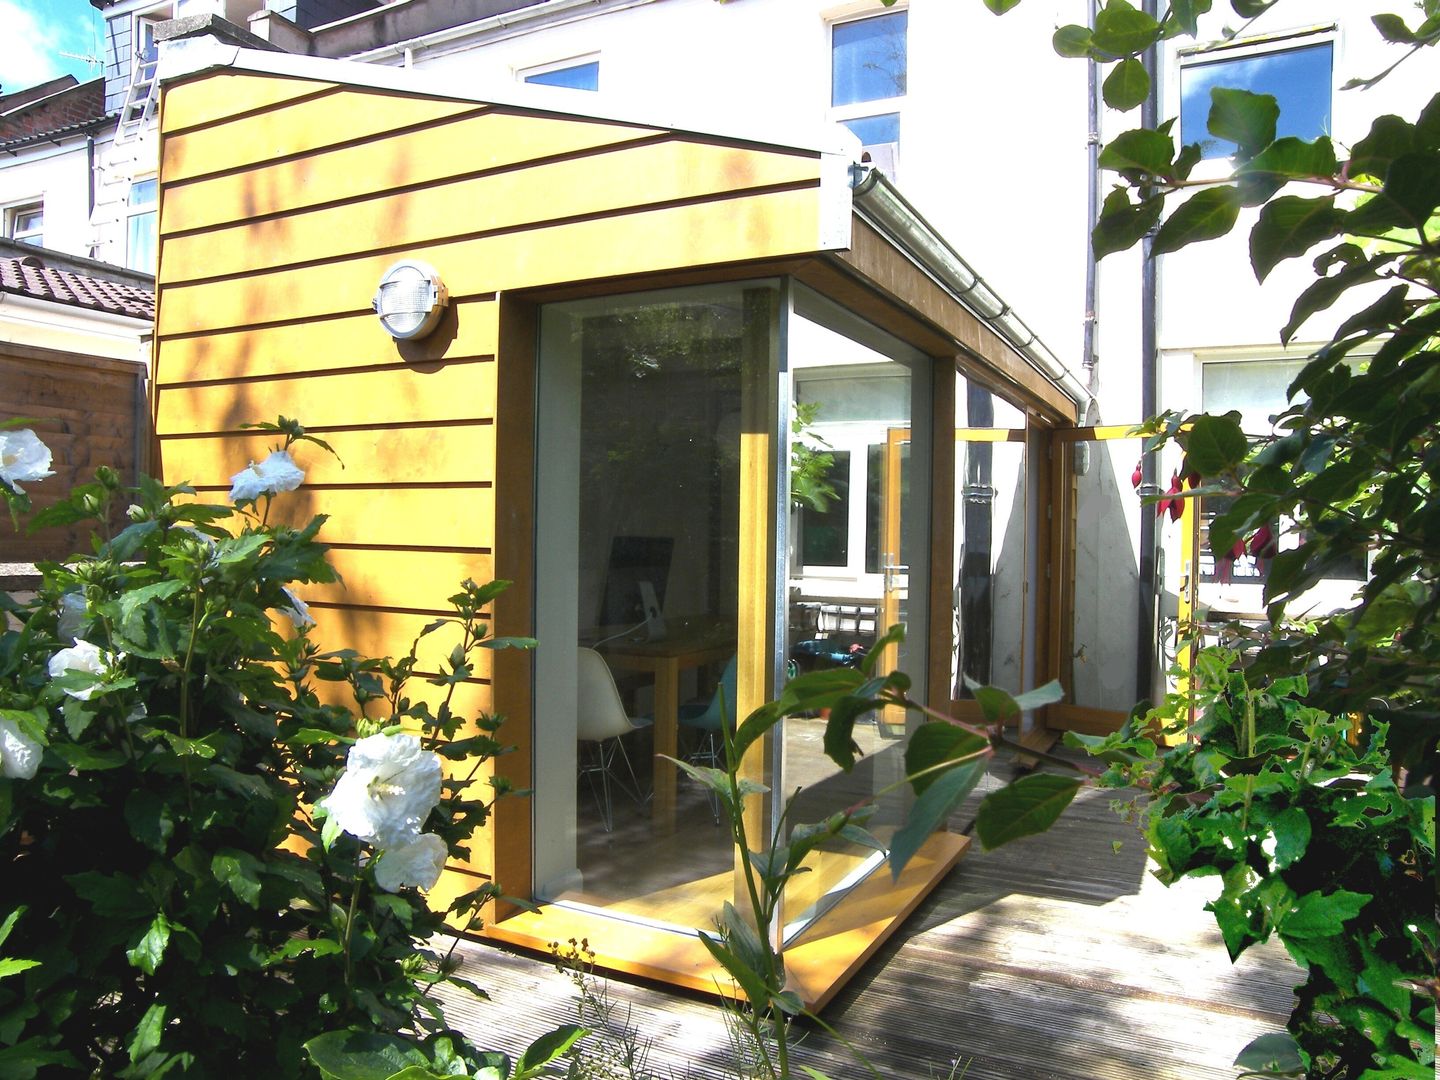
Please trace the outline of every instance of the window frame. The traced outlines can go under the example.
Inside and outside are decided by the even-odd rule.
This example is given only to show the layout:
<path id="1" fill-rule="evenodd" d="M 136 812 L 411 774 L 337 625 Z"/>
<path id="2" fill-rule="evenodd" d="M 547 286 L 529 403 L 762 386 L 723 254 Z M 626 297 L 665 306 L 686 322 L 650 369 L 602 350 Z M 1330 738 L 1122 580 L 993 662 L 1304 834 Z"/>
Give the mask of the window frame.
<path id="1" fill-rule="evenodd" d="M 890 161 L 875 161 L 879 165 L 890 165 L 885 170 L 892 180 L 899 171 L 900 150 L 905 122 L 905 106 L 908 99 L 910 65 L 908 4 L 897 4 L 891 7 L 871 6 L 828 18 L 826 24 L 828 86 L 826 91 L 828 119 L 832 122 L 848 126 L 848 122 L 872 119 L 892 115 L 896 116 L 897 132 L 894 142 L 861 145 L 869 152 L 871 147 L 893 147 L 889 154 Z M 835 28 L 875 19 L 896 17 L 905 16 L 904 34 L 906 91 L 902 94 L 870 99 L 839 105 L 833 104 L 835 88 Z"/>
<path id="2" fill-rule="evenodd" d="M 567 89 L 598 94 L 601 88 L 600 81 L 602 73 L 600 52 L 581 54 L 543 63 L 529 65 L 513 68 L 516 81 L 530 85 L 548 86 L 557 89 Z M 536 77 L 589 66 L 593 64 L 596 70 L 596 87 L 567 87 L 554 84 L 536 81 Z"/>
<path id="3" fill-rule="evenodd" d="M 44 200 L 41 198 L 13 204 L 5 208 L 5 236 L 14 242 L 43 248 L 45 227 L 44 218 Z M 39 215 L 39 228 L 20 228 L 20 221 L 22 217 L 31 213 Z"/>
<path id="4" fill-rule="evenodd" d="M 1335 113 L 1335 76 L 1340 54 L 1338 28 L 1334 23 L 1228 41 L 1222 40 L 1175 50 L 1168 88 L 1172 96 L 1173 108 L 1169 111 L 1176 118 L 1179 145 L 1200 142 L 1209 137 L 1208 129 L 1204 128 L 1194 136 L 1186 130 L 1183 120 L 1184 103 L 1183 86 L 1184 73 L 1188 68 L 1278 55 L 1328 45 L 1331 59 L 1327 109 L 1330 131 L 1319 133 L 1333 136 Z M 1224 175 L 1234 154 L 1205 155 L 1196 166 L 1196 178 Z"/>

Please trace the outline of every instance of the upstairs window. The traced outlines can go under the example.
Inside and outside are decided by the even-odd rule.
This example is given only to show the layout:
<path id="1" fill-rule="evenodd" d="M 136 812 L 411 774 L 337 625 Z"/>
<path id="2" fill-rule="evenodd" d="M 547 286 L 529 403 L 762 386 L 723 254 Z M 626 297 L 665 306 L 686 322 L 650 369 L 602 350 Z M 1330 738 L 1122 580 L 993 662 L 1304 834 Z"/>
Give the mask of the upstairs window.
<path id="1" fill-rule="evenodd" d="M 153 178 L 133 182 L 127 200 L 127 221 L 126 264 L 128 268 L 154 273 L 156 265 L 156 209 L 158 180 Z"/>
<path id="2" fill-rule="evenodd" d="M 589 91 L 599 91 L 600 62 L 596 59 L 578 62 L 571 60 L 564 61 L 557 64 L 545 65 L 521 72 L 523 82 Z"/>
<path id="3" fill-rule="evenodd" d="M 909 12 L 902 10 L 834 24 L 831 29 L 831 118 L 843 124 L 862 142 L 864 159 L 894 179 L 897 172 L 901 121 L 900 108 L 907 91 L 908 69 L 907 42 Z"/>
<path id="4" fill-rule="evenodd" d="M 33 246 L 43 246 L 43 205 L 38 203 L 14 207 L 6 213 L 7 236 L 17 242 Z"/>
<path id="5" fill-rule="evenodd" d="M 1333 43 L 1329 40 L 1293 48 L 1260 50 L 1239 47 L 1182 57 L 1180 72 L 1181 113 L 1180 122 L 1183 142 L 1200 143 L 1203 159 L 1227 158 L 1235 153 L 1235 143 L 1209 135 L 1208 120 L 1214 87 L 1237 89 L 1274 96 L 1280 109 L 1276 134 L 1309 140 L 1331 133 L 1331 91 L 1333 79 Z"/>

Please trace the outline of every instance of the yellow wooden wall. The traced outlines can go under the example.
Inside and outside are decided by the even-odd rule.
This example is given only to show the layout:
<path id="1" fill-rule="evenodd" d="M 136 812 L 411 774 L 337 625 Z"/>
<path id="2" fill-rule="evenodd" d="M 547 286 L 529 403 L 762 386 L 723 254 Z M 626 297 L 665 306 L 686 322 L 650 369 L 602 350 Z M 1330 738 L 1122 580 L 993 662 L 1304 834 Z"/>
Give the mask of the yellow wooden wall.
<path id="1" fill-rule="evenodd" d="M 401 654 L 464 577 L 491 578 L 496 534 L 496 400 L 504 365 L 530 365 L 533 355 L 502 356 L 499 294 L 551 285 L 808 253 L 818 245 L 819 155 L 699 139 L 670 131 L 225 70 L 168 86 L 163 96 L 154 424 L 161 471 L 168 482 L 190 481 L 209 498 L 224 499 L 233 473 L 264 456 L 273 440 L 240 429 L 247 422 L 293 416 L 334 446 L 344 464 L 303 443 L 296 452 L 307 484 L 275 502 L 282 517 L 300 523 L 316 512 L 331 515 L 323 532 L 345 584 L 301 590 L 319 620 L 322 643 L 372 654 Z M 451 309 L 436 332 L 423 341 L 399 346 L 382 331 L 368 306 L 382 271 L 402 255 L 432 262 L 451 290 Z M 463 696 L 469 709 L 490 706 L 488 654 Z M 436 633 L 421 648 L 422 667 L 432 671 L 454 640 Z M 477 842 L 471 870 L 489 873 L 493 844 Z M 503 734 L 512 743 L 529 738 L 521 723 Z"/>

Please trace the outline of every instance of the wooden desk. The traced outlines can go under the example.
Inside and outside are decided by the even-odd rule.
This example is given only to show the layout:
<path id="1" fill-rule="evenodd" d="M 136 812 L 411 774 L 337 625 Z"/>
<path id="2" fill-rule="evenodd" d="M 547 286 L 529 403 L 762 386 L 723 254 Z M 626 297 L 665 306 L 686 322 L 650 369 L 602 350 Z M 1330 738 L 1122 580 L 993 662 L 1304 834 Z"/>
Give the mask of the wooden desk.
<path id="1" fill-rule="evenodd" d="M 656 828 L 668 832 L 674 829 L 677 768 L 668 758 L 678 758 L 679 675 L 682 671 L 712 663 L 728 661 L 735 653 L 736 643 L 733 631 L 713 626 L 708 628 L 682 629 L 658 641 L 635 642 L 622 639 L 601 646 L 600 650 L 607 662 L 617 669 L 652 674 L 654 679 L 654 746 L 652 819 Z"/>

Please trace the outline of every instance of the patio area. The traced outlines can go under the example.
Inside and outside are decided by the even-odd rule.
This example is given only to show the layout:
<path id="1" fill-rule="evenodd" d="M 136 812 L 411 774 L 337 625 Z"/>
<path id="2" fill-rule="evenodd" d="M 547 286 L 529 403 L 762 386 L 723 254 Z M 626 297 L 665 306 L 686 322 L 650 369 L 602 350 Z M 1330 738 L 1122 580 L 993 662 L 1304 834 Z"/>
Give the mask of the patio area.
<path id="1" fill-rule="evenodd" d="M 1111 792 L 1085 791 L 1050 832 L 984 854 L 978 844 L 822 1014 L 888 1078 L 965 1077 L 969 1080 L 1232 1079 L 1234 1056 L 1256 1035 L 1283 1028 L 1299 973 L 1276 941 L 1250 952 L 1232 967 L 1205 903 L 1205 880 L 1166 889 L 1145 872 L 1142 840 L 1110 810 Z M 445 995 L 448 1018 L 481 1045 L 515 1052 L 553 1026 L 575 1020 L 577 998 L 572 981 L 544 960 L 466 942 L 459 946 L 467 976 L 489 991 L 488 1003 Z M 612 1004 L 612 1025 L 634 1028 L 649 1046 L 648 1073 L 660 1079 L 735 1077 L 726 1025 L 712 1001 L 595 976 Z M 808 1031 L 793 1059 L 839 1080 L 867 1075 L 835 1038 L 817 1029 Z M 952 821 L 952 830 L 967 827 L 982 792 L 977 792 Z"/>

